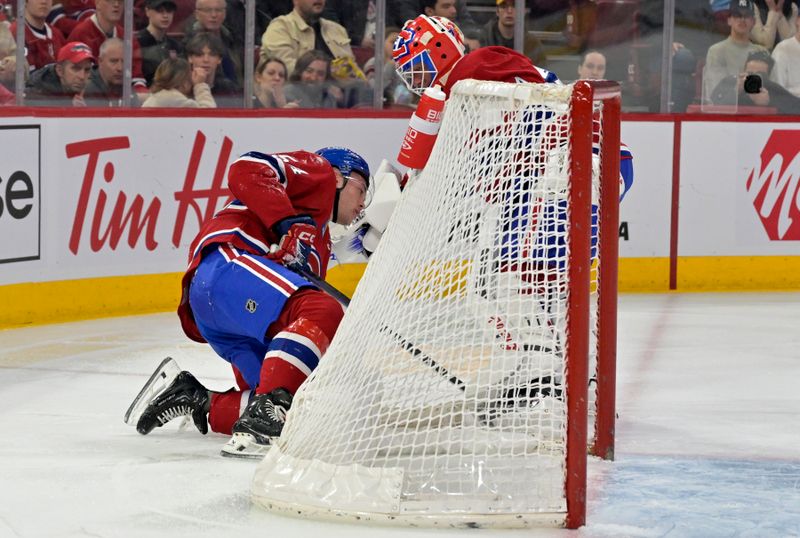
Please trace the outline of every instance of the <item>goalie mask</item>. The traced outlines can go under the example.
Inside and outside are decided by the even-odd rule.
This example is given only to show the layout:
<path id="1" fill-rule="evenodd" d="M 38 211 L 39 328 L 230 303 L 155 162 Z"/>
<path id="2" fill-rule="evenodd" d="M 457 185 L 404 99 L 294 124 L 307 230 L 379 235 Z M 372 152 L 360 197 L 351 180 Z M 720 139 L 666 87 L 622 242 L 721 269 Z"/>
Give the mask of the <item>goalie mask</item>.
<path id="1" fill-rule="evenodd" d="M 340 194 L 347 182 L 354 179 L 351 175 L 354 171 L 364 177 L 366 193 L 363 205 L 368 206 L 371 201 L 372 195 L 369 166 L 365 159 L 353 151 L 349 149 L 341 147 L 326 147 L 316 151 L 316 154 L 322 157 L 326 160 L 335 168 L 339 170 L 344 179 L 342 187 L 337 189 L 335 197 L 333 213 L 333 220 L 337 221 Z"/>
<path id="2" fill-rule="evenodd" d="M 407 21 L 394 43 L 392 55 L 397 71 L 410 90 L 420 95 L 425 89 L 438 83 L 465 54 L 463 35 L 456 25 L 448 19 L 443 17 L 420 15 L 415 19 Z"/>

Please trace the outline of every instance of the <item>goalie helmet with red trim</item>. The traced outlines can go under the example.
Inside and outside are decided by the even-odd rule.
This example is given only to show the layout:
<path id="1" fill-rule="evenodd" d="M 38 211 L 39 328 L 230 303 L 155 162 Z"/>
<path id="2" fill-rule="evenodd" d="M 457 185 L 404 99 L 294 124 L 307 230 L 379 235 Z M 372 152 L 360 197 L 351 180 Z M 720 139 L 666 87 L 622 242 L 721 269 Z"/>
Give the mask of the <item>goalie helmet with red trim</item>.
<path id="1" fill-rule="evenodd" d="M 414 19 L 406 22 L 394 43 L 392 56 L 398 73 L 410 90 L 420 95 L 425 89 L 438 83 L 465 54 L 464 40 L 460 29 L 448 19 L 443 17 L 421 15 Z"/>

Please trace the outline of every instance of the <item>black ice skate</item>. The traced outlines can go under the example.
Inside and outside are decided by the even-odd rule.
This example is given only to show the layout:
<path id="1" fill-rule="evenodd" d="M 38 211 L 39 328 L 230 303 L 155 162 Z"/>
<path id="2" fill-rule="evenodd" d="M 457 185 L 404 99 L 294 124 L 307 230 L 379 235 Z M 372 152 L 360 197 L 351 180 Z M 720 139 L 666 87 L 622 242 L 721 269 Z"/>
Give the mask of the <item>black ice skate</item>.
<path id="1" fill-rule="evenodd" d="M 266 453 L 271 443 L 280 436 L 285 422 L 287 413 L 291 406 L 293 397 L 286 389 L 279 388 L 267 394 L 255 395 L 248 405 L 245 411 L 233 427 L 233 435 L 231 439 L 221 450 L 221 454 L 227 457 L 250 458 L 260 458 Z"/>
<path id="2" fill-rule="evenodd" d="M 144 435 L 176 418 L 190 416 L 198 430 L 205 435 L 208 431 L 207 413 L 210 402 L 209 391 L 190 373 L 182 370 L 175 378 L 170 385 L 147 405 L 141 415 L 136 425 L 137 431 Z"/>

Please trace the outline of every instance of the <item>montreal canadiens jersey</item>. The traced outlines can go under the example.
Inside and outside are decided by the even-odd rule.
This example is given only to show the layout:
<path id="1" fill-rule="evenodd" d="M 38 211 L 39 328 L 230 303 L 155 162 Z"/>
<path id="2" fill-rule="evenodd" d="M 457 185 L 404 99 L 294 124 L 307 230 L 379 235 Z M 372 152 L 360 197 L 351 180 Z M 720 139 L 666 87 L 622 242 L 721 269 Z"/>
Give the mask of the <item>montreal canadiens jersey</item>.
<path id="1" fill-rule="evenodd" d="M 450 91 L 455 83 L 461 80 L 470 79 L 514 83 L 555 83 L 559 82 L 556 74 L 535 66 L 529 58 L 511 49 L 500 46 L 490 46 L 477 49 L 466 55 L 456 63 L 443 86 L 443 91 L 449 96 Z"/>
<path id="2" fill-rule="evenodd" d="M 228 184 L 234 199 L 212 218 L 204 223 L 191 245 L 187 270 L 182 281 L 182 296 L 178 311 L 184 331 L 193 340 L 204 342 L 196 326 L 189 303 L 189 285 L 196 269 L 208 247 L 219 244 L 230 244 L 235 248 L 251 254 L 264 256 L 269 253 L 270 246 L 281 240 L 272 228 L 279 220 L 301 214 L 310 216 L 318 226 L 315 247 L 319 257 L 312 266 L 319 264 L 319 274 L 324 280 L 331 250 L 328 223 L 331 217 L 336 191 L 336 176 L 329 162 L 314 153 L 298 151 L 289 153 L 269 154 L 251 152 L 244 154 L 231 165 L 228 172 Z"/>
<path id="3" fill-rule="evenodd" d="M 560 83 L 556 74 L 545 69 L 535 66 L 529 58 L 509 48 L 500 46 L 490 46 L 477 49 L 464 56 L 461 60 L 456 63 L 443 85 L 442 89 L 448 97 L 452 88 L 460 80 L 470 79 L 514 83 Z M 622 143 L 620 150 L 620 201 L 624 198 L 633 183 L 633 171 L 632 154 L 629 148 Z M 599 148 L 595 145 L 594 152 L 599 154 Z"/>

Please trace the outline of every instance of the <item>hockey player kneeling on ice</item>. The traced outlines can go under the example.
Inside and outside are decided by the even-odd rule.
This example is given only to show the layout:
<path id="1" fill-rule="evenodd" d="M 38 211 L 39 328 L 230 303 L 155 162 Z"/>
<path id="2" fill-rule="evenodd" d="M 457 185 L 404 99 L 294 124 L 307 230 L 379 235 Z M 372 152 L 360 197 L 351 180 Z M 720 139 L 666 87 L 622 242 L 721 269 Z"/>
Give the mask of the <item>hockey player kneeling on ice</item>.
<path id="1" fill-rule="evenodd" d="M 210 430 L 234 435 L 223 449 L 223 455 L 252 457 L 262 455 L 271 441 L 280 435 L 295 392 L 321 360 L 344 314 L 341 305 L 302 276 L 303 271 L 324 278 L 330 256 L 329 221 L 347 226 L 364 211 L 370 182 L 370 167 L 360 155 L 346 148 L 328 147 L 313 153 L 302 151 L 273 154 L 247 152 L 230 166 L 227 183 L 235 199 L 202 226 L 191 246 L 188 269 L 183 279 L 183 291 L 178 313 L 185 333 L 193 340 L 208 343 L 216 353 L 231 364 L 238 387 L 221 393 L 207 390 L 191 373 L 180 370 L 172 359 L 164 360 L 134 401 L 124 419 L 144 435 L 178 417 L 190 416 L 202 434 Z"/>

